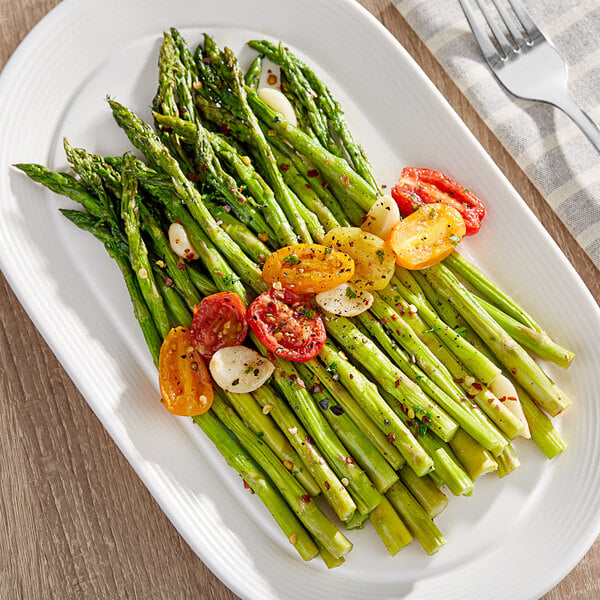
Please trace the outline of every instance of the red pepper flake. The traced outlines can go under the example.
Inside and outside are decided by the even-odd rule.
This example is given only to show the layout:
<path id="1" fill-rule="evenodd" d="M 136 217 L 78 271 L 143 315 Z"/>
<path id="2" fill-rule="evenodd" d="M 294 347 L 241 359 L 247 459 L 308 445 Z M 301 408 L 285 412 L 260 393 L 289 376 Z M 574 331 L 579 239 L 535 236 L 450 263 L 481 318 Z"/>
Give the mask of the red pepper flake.
<path id="1" fill-rule="evenodd" d="M 175 285 L 174 281 L 170 278 L 169 277 L 165 277 L 164 280 L 165 285 L 168 287 L 172 287 Z"/>
<path id="2" fill-rule="evenodd" d="M 462 402 L 467 402 L 467 398 L 463 397 L 461 397 L 460 400 Z"/>
<path id="3" fill-rule="evenodd" d="M 355 461 L 353 457 L 349 456 L 346 458 L 346 462 L 349 464 L 355 464 Z"/>
<path id="4" fill-rule="evenodd" d="M 180 112 L 181 116 L 183 116 L 187 113 L 187 109 L 185 107 L 181 107 Z"/>
<path id="5" fill-rule="evenodd" d="M 382 189 L 386 189 L 387 187 L 387 185 L 386 184 L 382 184 L 381 187 Z"/>
<path id="6" fill-rule="evenodd" d="M 328 183 L 326 181 L 322 181 L 322 183 L 321 184 L 323 189 L 327 189 L 328 187 Z"/>
<path id="7" fill-rule="evenodd" d="M 219 129 L 219 131 L 222 135 L 227 136 L 230 134 L 227 124 L 222 124 Z"/>
<path id="8" fill-rule="evenodd" d="M 244 489 L 250 489 L 250 487 L 248 483 L 244 480 L 243 479 L 243 483 Z"/>
<path id="9" fill-rule="evenodd" d="M 280 170 L 285 172 L 289 170 L 290 169 L 290 165 L 285 163 L 279 165 L 280 169 Z"/>
<path id="10" fill-rule="evenodd" d="M 479 383 L 473 383 L 472 387 L 480 391 L 482 390 L 482 385 Z"/>
<path id="11" fill-rule="evenodd" d="M 319 174 L 317 170 L 316 169 L 312 169 L 307 172 L 307 177 L 317 177 Z"/>
<path id="12" fill-rule="evenodd" d="M 203 162 L 202 165 L 202 170 L 205 171 L 206 171 L 207 167 L 207 166 L 206 162 Z"/>
<path id="13" fill-rule="evenodd" d="M 387 437 L 387 440 L 391 443 L 395 442 L 396 439 L 394 434 L 392 433 L 388 433 L 386 437 Z"/>
<path id="14" fill-rule="evenodd" d="M 308 503 L 311 501 L 311 495 L 309 494 L 304 494 L 306 495 L 302 495 L 301 498 L 303 502 Z"/>
<path id="15" fill-rule="evenodd" d="M 514 375 L 516 375 L 517 371 L 517 369 L 513 367 L 513 368 L 510 369 L 511 373 Z"/>
<path id="16" fill-rule="evenodd" d="M 305 441 L 309 444 L 311 445 L 315 445 L 314 439 L 309 435 L 306 435 L 305 437 Z"/>
<path id="17" fill-rule="evenodd" d="M 206 64 L 211 64 L 211 58 L 209 57 L 204 57 L 203 59 L 202 57 L 202 62 Z"/>
<path id="18" fill-rule="evenodd" d="M 467 392 L 467 397 L 468 399 L 472 399 L 476 397 L 476 395 L 475 394 L 471 394 Z"/>
<path id="19" fill-rule="evenodd" d="M 508 399 L 506 398 L 508 397 L 504 396 L 497 399 L 501 402 L 504 402 Z"/>
<path id="20" fill-rule="evenodd" d="M 491 405 L 493 403 L 494 399 L 493 397 L 488 399 L 488 403 Z"/>
<path id="21" fill-rule="evenodd" d="M 461 384 L 465 381 L 464 380 L 463 378 L 455 378 L 457 379 L 453 379 L 453 382 L 457 384 Z"/>
<path id="22" fill-rule="evenodd" d="M 392 322 L 393 320 L 394 322 L 398 320 L 399 319 L 398 315 L 394 313 L 394 314 L 391 315 Z"/>
<path id="23" fill-rule="evenodd" d="M 199 178 L 199 176 L 195 173 L 191 173 L 191 172 L 187 174 L 188 179 L 193 182 L 198 182 Z"/>
<path id="24" fill-rule="evenodd" d="M 313 394 L 318 394 L 323 393 L 323 388 L 317 383 L 316 383 L 311 387 L 310 392 Z"/>
<path id="25" fill-rule="evenodd" d="M 427 416 L 423 416 L 422 419 L 423 424 L 427 425 L 431 422 L 429 418 Z"/>
<path id="26" fill-rule="evenodd" d="M 165 126 L 164 128 L 163 126 L 163 131 L 167 133 L 171 133 L 173 130 L 173 128 L 169 126 Z"/>
<path id="27" fill-rule="evenodd" d="M 401 385 L 401 380 L 399 379 L 397 379 L 394 384 L 396 389 L 397 388 Z"/>
<path id="28" fill-rule="evenodd" d="M 178 262 L 177 265 L 176 265 L 179 270 L 184 270 L 186 267 L 187 266 L 183 263 L 182 262 Z"/>
<path id="29" fill-rule="evenodd" d="M 388 323 L 389 322 L 387 318 L 385 317 L 384 317 L 380 319 L 380 323 L 384 325 Z"/>
<path id="30" fill-rule="evenodd" d="M 325 489 L 329 491 L 331 487 L 328 481 L 325 481 L 324 484 Z"/>
<path id="31" fill-rule="evenodd" d="M 405 312 L 403 308 L 401 303 L 396 303 L 395 305 L 398 309 L 399 314 L 402 316 L 406 313 Z"/>
<path id="32" fill-rule="evenodd" d="M 293 373 L 289 375 L 289 377 L 290 381 L 295 382 L 298 378 L 299 377 L 295 374 Z"/>

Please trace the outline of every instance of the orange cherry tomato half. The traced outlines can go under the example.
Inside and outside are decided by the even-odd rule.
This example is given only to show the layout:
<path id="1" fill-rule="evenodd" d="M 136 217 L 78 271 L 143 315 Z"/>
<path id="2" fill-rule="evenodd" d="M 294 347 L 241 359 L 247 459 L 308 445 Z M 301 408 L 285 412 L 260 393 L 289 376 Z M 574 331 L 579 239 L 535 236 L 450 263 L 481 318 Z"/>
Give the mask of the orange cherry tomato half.
<path id="1" fill-rule="evenodd" d="M 441 261 L 454 250 L 465 234 L 466 230 L 465 224 L 461 215 L 455 208 L 443 203 L 425 204 L 418 207 L 416 211 L 401 221 L 392 229 L 388 238 L 388 244 L 396 255 L 396 262 L 399 266 L 412 270 L 422 269 L 433 265 Z"/>
<path id="2" fill-rule="evenodd" d="M 159 381 L 163 405 L 173 414 L 181 416 L 193 416 L 202 414 L 209 410 L 212 404 L 214 396 L 210 376 L 203 359 L 199 352 L 193 347 L 189 330 L 181 326 L 170 330 L 162 344 L 159 359 Z"/>
<path id="3" fill-rule="evenodd" d="M 325 292 L 347 281 L 354 275 L 354 261 L 348 254 L 322 245 L 312 244 L 298 244 L 279 249 L 268 257 L 263 267 L 263 279 L 268 283 L 280 282 L 283 287 L 300 294 Z"/>

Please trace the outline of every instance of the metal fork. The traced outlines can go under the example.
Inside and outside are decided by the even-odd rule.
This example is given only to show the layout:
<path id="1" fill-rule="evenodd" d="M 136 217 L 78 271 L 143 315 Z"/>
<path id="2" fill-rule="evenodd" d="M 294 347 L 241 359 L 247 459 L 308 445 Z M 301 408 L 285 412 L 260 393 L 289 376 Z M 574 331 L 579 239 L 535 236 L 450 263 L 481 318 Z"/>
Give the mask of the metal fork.
<path id="1" fill-rule="evenodd" d="M 491 0 L 509 35 L 505 34 L 487 6 L 480 0 L 475 0 L 489 27 L 498 47 L 497 49 L 485 29 L 475 18 L 475 12 L 467 0 L 459 0 L 461 6 L 486 61 L 501 84 L 511 93 L 521 98 L 548 103 L 560 109 L 572 119 L 600 152 L 600 129 L 575 101 L 568 90 L 568 66 L 551 43 L 538 28 L 520 0 L 507 0 L 520 24 L 516 23 L 500 0 Z M 526 32 L 528 40 L 521 31 L 521 27 Z"/>

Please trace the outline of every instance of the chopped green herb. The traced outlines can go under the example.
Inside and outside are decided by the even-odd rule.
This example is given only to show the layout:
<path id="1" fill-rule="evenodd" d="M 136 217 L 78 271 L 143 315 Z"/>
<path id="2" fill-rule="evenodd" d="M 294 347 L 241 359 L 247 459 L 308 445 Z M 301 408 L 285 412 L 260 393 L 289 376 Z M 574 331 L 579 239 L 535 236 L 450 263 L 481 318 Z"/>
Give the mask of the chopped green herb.
<path id="1" fill-rule="evenodd" d="M 349 298 L 355 298 L 357 294 L 349 287 L 347 287 L 345 293 L 345 295 Z"/>
<path id="2" fill-rule="evenodd" d="M 377 253 L 376 252 L 380 264 L 382 264 L 384 259 L 384 254 L 383 250 L 378 250 Z"/>
<path id="3" fill-rule="evenodd" d="M 465 326 L 461 327 L 459 327 L 455 329 L 455 332 L 462 337 L 466 339 L 467 330 Z"/>
<path id="4" fill-rule="evenodd" d="M 254 367 L 251 365 L 245 369 L 244 374 L 248 374 L 252 372 Z"/>
<path id="5" fill-rule="evenodd" d="M 432 333 L 441 329 L 440 326 L 437 325 L 432 328 L 425 330 L 422 332 L 423 334 Z"/>
<path id="6" fill-rule="evenodd" d="M 449 236 L 449 239 L 454 246 L 458 245 L 461 240 L 461 237 L 455 234 L 453 234 Z"/>
<path id="7" fill-rule="evenodd" d="M 222 276 L 222 280 L 225 285 L 231 285 L 236 282 L 241 280 L 239 278 L 232 274 L 226 274 Z"/>
<path id="8" fill-rule="evenodd" d="M 325 250 L 324 255 L 327 255 L 331 253 L 332 252 L 332 248 L 331 247 L 327 247 Z"/>
<path id="9" fill-rule="evenodd" d="M 307 308 L 304 313 L 304 316 L 309 319 L 313 319 L 316 315 L 316 314 L 315 310 L 308 308 Z"/>
<path id="10" fill-rule="evenodd" d="M 326 369 L 330 374 L 334 374 L 337 373 L 337 364 L 334 360 L 333 362 L 327 365 L 326 364 Z"/>
<path id="11" fill-rule="evenodd" d="M 296 256 L 292 254 L 291 254 L 284 258 L 283 263 L 289 264 L 291 265 L 298 264 L 302 261 Z"/>

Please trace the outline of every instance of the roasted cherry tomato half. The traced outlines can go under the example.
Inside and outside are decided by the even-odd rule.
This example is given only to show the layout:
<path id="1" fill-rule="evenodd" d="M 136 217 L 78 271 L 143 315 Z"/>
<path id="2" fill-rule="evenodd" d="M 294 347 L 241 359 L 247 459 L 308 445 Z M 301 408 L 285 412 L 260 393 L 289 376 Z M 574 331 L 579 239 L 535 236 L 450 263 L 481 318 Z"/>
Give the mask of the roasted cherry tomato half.
<path id="1" fill-rule="evenodd" d="M 322 319 L 308 303 L 308 299 L 285 289 L 277 290 L 273 288 L 262 294 L 253 301 L 248 310 L 248 320 L 251 328 L 265 347 L 277 356 L 298 362 L 305 362 L 314 358 L 318 355 L 326 339 L 326 332 Z"/>
<path id="2" fill-rule="evenodd" d="M 178 327 L 170 330 L 162 345 L 159 358 L 159 379 L 162 401 L 166 408 L 173 414 L 181 416 L 193 416 L 203 414 L 211 407 L 214 397 L 211 379 L 203 358 L 193 346 L 189 330 L 183 327 Z"/>
<path id="3" fill-rule="evenodd" d="M 245 306 L 237 294 L 230 292 L 222 292 L 205 297 L 194 309 L 194 315 L 190 330 L 191 339 L 194 346 L 203 357 L 208 360 L 221 348 L 239 345 L 244 341 L 248 331 Z"/>
<path id="4" fill-rule="evenodd" d="M 328 231 L 323 239 L 323 244 L 347 253 L 353 258 L 355 267 L 353 277 L 348 281 L 360 289 L 373 290 L 384 289 L 389 283 L 394 273 L 395 267 L 394 255 L 389 249 L 384 240 L 373 234 L 356 227 L 337 227 Z"/>
<path id="5" fill-rule="evenodd" d="M 428 169 L 410 167 L 403 169 L 399 183 L 392 190 L 392 196 L 396 200 L 401 214 L 407 216 L 415 211 L 420 204 L 442 203 L 450 205 L 460 213 L 465 223 L 466 229 L 466 235 L 472 235 L 478 232 L 486 212 L 483 203 L 472 193 L 454 180 L 439 172 Z"/>
<path id="6" fill-rule="evenodd" d="M 268 257 L 263 267 L 263 279 L 268 283 L 280 282 L 283 287 L 290 289 L 299 294 L 323 292 L 334 288 L 350 279 L 354 273 L 354 260 L 347 254 L 322 245 L 312 244 L 297 244 L 279 249 Z"/>
<path id="7" fill-rule="evenodd" d="M 399 266 L 412 270 L 423 269 L 439 262 L 454 250 L 465 234 L 465 224 L 459 212 L 447 204 L 438 203 L 422 205 L 413 213 L 398 223 L 392 230 L 388 239 L 388 244 L 396 255 L 396 262 Z"/>

